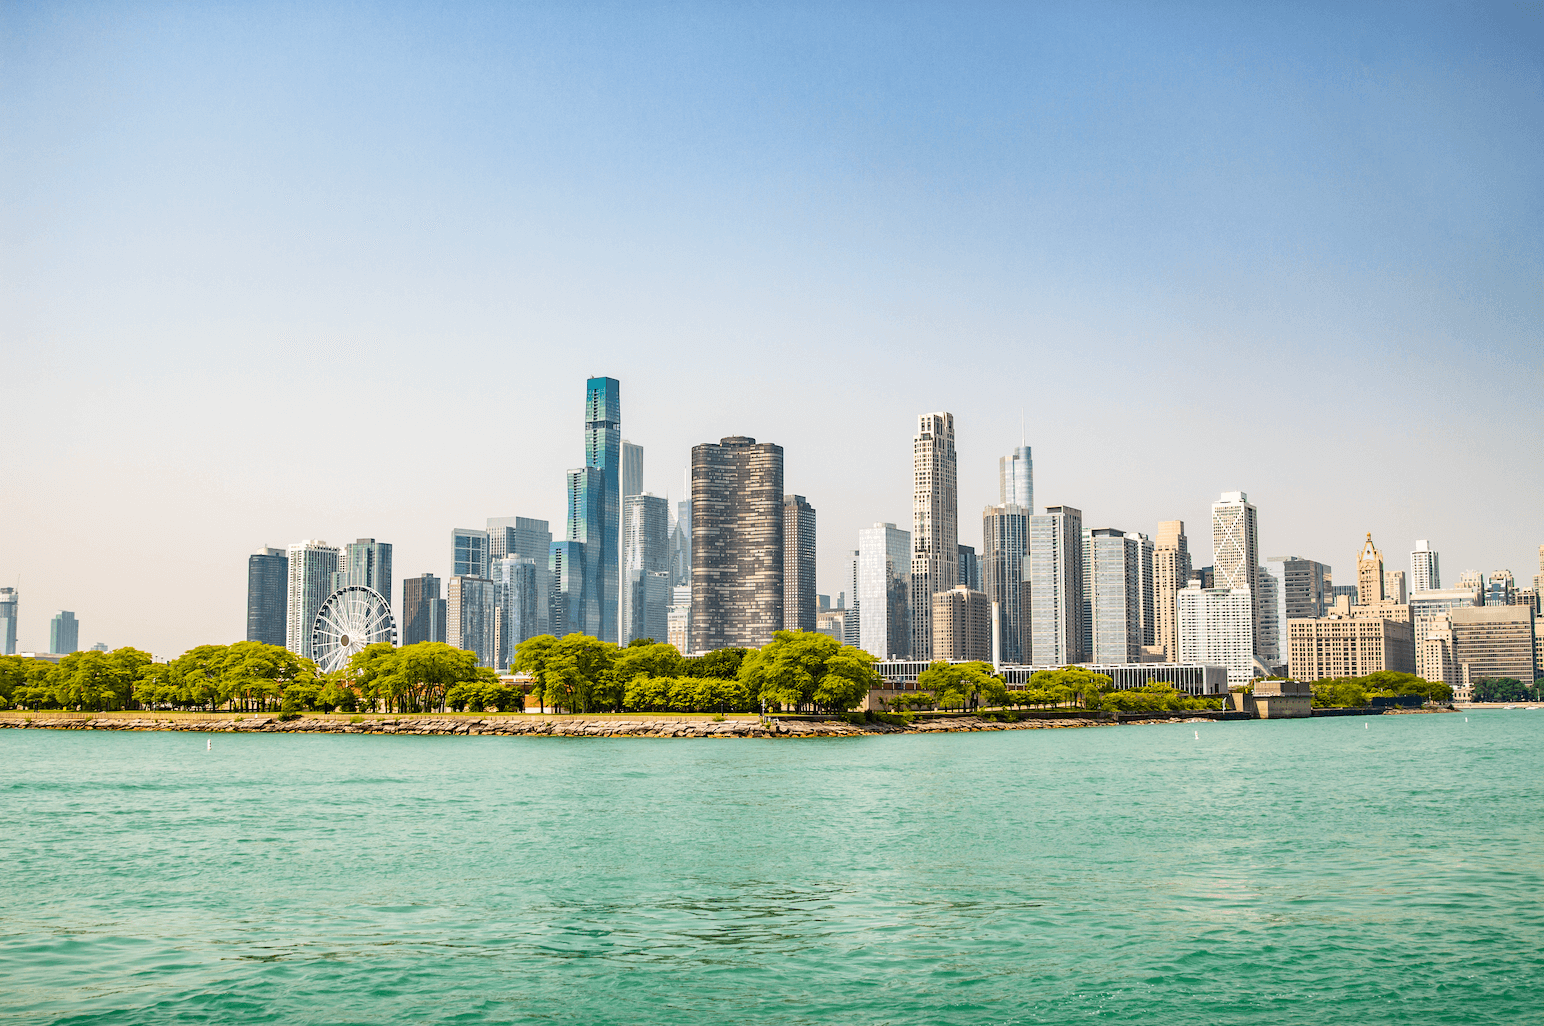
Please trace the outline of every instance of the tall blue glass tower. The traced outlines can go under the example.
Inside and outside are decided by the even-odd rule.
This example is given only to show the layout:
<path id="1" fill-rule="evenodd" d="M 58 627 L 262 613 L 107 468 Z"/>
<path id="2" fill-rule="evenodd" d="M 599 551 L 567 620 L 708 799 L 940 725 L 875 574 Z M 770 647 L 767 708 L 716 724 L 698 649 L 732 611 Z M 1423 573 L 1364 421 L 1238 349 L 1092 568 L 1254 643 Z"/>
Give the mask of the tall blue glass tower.
<path id="1" fill-rule="evenodd" d="M 585 418 L 586 467 L 568 473 L 568 539 L 584 543 L 585 626 L 569 626 L 611 642 L 619 641 L 619 597 L 622 441 L 621 436 L 619 382 L 606 376 L 588 379 Z"/>

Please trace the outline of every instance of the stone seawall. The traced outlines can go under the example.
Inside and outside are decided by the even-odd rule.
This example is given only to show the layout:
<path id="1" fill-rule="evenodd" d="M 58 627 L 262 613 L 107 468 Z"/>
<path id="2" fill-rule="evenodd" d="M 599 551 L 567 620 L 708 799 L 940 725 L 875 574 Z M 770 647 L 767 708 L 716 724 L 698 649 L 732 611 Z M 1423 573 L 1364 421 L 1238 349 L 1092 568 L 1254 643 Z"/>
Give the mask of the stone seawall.
<path id="1" fill-rule="evenodd" d="M 745 738 L 851 737 L 880 734 L 1042 729 L 1106 725 L 1083 719 L 1029 719 L 1004 723 L 970 716 L 919 719 L 906 726 L 878 722 L 855 724 L 840 720 L 729 718 L 718 721 L 703 717 L 640 717 L 508 715 L 479 717 L 419 715 L 367 716 L 356 721 L 350 716 L 306 716 L 283 722 L 273 714 L 201 715 L 26 713 L 0 713 L 0 728 L 87 730 L 439 735 L 664 737 Z"/>

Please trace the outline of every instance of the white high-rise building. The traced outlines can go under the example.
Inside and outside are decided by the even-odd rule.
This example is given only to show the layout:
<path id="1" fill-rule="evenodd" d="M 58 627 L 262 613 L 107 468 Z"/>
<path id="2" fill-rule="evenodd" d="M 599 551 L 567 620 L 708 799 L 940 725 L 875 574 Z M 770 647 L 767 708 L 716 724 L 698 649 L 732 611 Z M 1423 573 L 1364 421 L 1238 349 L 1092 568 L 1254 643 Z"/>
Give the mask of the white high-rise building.
<path id="1" fill-rule="evenodd" d="M 873 528 L 859 530 L 858 537 L 855 592 L 859 614 L 859 647 L 879 659 L 912 658 L 912 617 L 910 600 L 912 553 L 911 535 L 890 523 L 876 523 Z"/>
<path id="2" fill-rule="evenodd" d="M 669 566 L 668 501 L 646 492 L 625 497 L 623 502 L 622 577 L 622 632 L 621 644 L 625 645 L 635 638 L 652 638 L 658 643 L 668 638 L 668 612 L 672 602 Z"/>
<path id="3" fill-rule="evenodd" d="M 1058 666 L 1089 661 L 1084 647 L 1084 567 L 1081 510 L 1066 506 L 1047 507 L 1045 514 L 1031 516 L 1029 520 L 1030 548 L 1029 586 L 1030 590 L 1030 651 L 1025 656 L 1025 662 L 1040 666 Z"/>
<path id="4" fill-rule="evenodd" d="M 1459 682 L 1453 675 L 1451 626 L 1447 615 L 1452 609 L 1474 607 L 1482 602 L 1479 588 L 1458 588 L 1449 590 L 1435 589 L 1416 591 L 1409 598 L 1409 613 L 1415 648 L 1416 674 L 1429 681 L 1441 681 L 1456 687 Z"/>
<path id="5" fill-rule="evenodd" d="M 302 657 L 311 658 L 312 630 L 320 608 L 332 591 L 333 576 L 339 566 L 340 550 L 322 541 L 307 540 L 290 545 L 287 550 L 288 573 L 286 624 L 286 649 Z"/>
<path id="6" fill-rule="evenodd" d="M 1142 621 L 1143 581 L 1141 536 L 1116 529 L 1095 529 L 1083 531 L 1084 597 L 1084 650 L 1093 662 L 1116 664 L 1140 662 L 1144 642 Z M 1147 591 L 1151 593 L 1151 574 L 1149 569 Z M 1148 568 L 1151 564 L 1151 552 L 1148 548 Z"/>
<path id="7" fill-rule="evenodd" d="M 1415 592 L 1437 590 L 1441 589 L 1438 553 L 1430 549 L 1429 540 L 1416 540 L 1415 548 L 1411 553 L 1411 566 L 1410 589 Z"/>
<path id="8" fill-rule="evenodd" d="M 999 505 L 1019 505 L 1029 513 L 1033 513 L 1033 481 L 1031 451 L 1030 447 L 1021 445 L 1013 450 L 1009 455 L 1001 457 L 999 463 L 1000 490 Z"/>
<path id="9" fill-rule="evenodd" d="M 627 581 L 629 559 L 626 549 L 629 532 L 629 498 L 642 493 L 644 451 L 643 447 L 623 439 L 621 445 L 620 499 L 621 503 L 620 539 L 618 554 L 619 606 L 617 643 L 625 646 L 632 636 L 629 621 L 631 603 Z M 668 539 L 668 501 L 666 501 L 667 530 Z"/>
<path id="10" fill-rule="evenodd" d="M 1243 589 L 1249 591 L 1255 602 L 1259 600 L 1258 578 L 1260 561 L 1259 557 L 1257 511 L 1247 500 L 1247 493 L 1238 491 L 1222 493 L 1219 501 L 1212 505 L 1214 587 L 1220 589 Z M 1257 626 L 1253 644 L 1255 655 L 1263 655 Z M 1256 626 L 1263 620 L 1257 604 L 1254 614 Z"/>
<path id="11" fill-rule="evenodd" d="M 931 611 L 933 594 L 955 588 L 958 583 L 957 473 L 953 417 L 949 412 L 935 412 L 918 416 L 918 430 L 914 440 L 914 495 L 911 570 L 911 659 L 930 659 L 932 644 Z"/>
<path id="12" fill-rule="evenodd" d="M 1227 670 L 1229 686 L 1246 684 L 1255 676 L 1254 637 L 1254 597 L 1249 590 L 1242 588 L 1201 588 L 1199 580 L 1194 580 L 1177 594 L 1179 662 L 1223 666 Z"/>

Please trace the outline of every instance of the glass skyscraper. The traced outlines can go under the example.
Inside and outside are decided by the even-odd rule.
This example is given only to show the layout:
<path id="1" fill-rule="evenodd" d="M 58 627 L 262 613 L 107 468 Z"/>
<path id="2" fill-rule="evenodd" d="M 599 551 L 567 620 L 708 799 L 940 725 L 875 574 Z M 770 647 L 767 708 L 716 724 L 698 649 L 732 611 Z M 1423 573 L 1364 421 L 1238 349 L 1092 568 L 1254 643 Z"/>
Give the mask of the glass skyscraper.
<path id="1" fill-rule="evenodd" d="M 331 592 L 333 574 L 338 570 L 339 550 L 323 541 L 307 540 L 287 547 L 288 581 L 286 601 L 286 647 L 297 655 L 311 658 L 312 629 L 320 608 Z"/>
<path id="2" fill-rule="evenodd" d="M 585 505 L 586 526 L 583 536 L 571 533 L 570 539 L 584 541 L 599 622 L 594 635 L 612 642 L 619 637 L 619 597 L 622 441 L 621 437 L 619 381 L 608 377 L 596 377 L 587 380 L 585 427 L 586 468 L 595 472 L 597 479 L 591 486 L 597 492 L 594 501 Z"/>
<path id="3" fill-rule="evenodd" d="M 79 622 L 72 611 L 61 610 L 52 618 L 50 626 L 50 654 L 64 655 L 78 651 Z"/>
<path id="4" fill-rule="evenodd" d="M 1029 518 L 1030 554 L 1030 659 L 1036 666 L 1060 666 L 1087 661 L 1084 645 L 1084 594 L 1081 511 L 1069 506 L 1056 506 Z"/>
<path id="5" fill-rule="evenodd" d="M 488 531 L 473 529 L 458 528 L 453 530 L 453 559 L 452 576 L 472 576 L 484 578 L 489 577 L 490 555 L 490 540 Z"/>
<path id="6" fill-rule="evenodd" d="M 854 588 L 858 610 L 858 646 L 878 659 L 911 659 L 912 628 L 910 576 L 912 553 L 912 535 L 890 523 L 876 523 L 873 528 L 859 530 L 856 557 L 856 579 Z"/>
<path id="7" fill-rule="evenodd" d="M 372 538 L 363 538 L 343 546 L 339 559 L 339 569 L 333 574 L 332 587 L 334 591 L 353 586 L 365 587 L 373 589 L 389 602 L 392 594 L 392 547 L 390 543 L 378 543 Z"/>
<path id="8" fill-rule="evenodd" d="M 983 517 L 982 589 L 997 606 L 999 647 L 1001 662 L 1012 664 L 1028 663 L 1029 659 L 1029 588 L 1028 581 L 1029 509 L 1014 503 L 986 507 Z"/>
<path id="9" fill-rule="evenodd" d="M 1032 516 L 1034 509 L 1031 449 L 1027 445 L 1015 448 L 1009 455 L 1001 457 L 999 462 L 1000 488 L 999 505 L 1011 504 L 1021 506 Z"/>
<path id="10" fill-rule="evenodd" d="M 404 646 L 424 642 L 446 642 L 446 599 L 440 595 L 440 580 L 432 574 L 426 573 L 418 577 L 404 579 L 402 593 L 402 642 Z"/>
<path id="11" fill-rule="evenodd" d="M 249 557 L 248 576 L 248 602 L 246 639 L 283 647 L 286 641 L 286 619 L 288 576 L 288 560 L 285 550 L 270 547 Z"/>
<path id="12" fill-rule="evenodd" d="M 17 625 L 19 605 L 19 595 L 13 587 L 0 588 L 0 654 L 6 655 L 15 654 L 17 642 Z"/>
<path id="13" fill-rule="evenodd" d="M 666 498 L 645 493 L 627 496 L 624 502 L 623 585 L 622 599 L 623 609 L 621 644 L 626 644 L 636 638 L 651 638 L 663 642 L 668 635 L 668 609 L 671 599 L 669 567 L 668 506 Z"/>

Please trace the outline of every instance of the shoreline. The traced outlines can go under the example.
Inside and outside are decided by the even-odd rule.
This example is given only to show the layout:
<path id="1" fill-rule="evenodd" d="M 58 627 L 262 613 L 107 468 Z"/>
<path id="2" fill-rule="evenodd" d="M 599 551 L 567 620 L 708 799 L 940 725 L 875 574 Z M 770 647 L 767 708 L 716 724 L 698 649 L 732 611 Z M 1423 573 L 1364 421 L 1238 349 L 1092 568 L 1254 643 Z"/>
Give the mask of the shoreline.
<path id="1" fill-rule="evenodd" d="M 705 738 L 781 738 L 854 737 L 875 735 L 1114 726 L 1113 722 L 1079 718 L 1027 718 L 1012 722 L 988 720 L 973 715 L 920 719 L 905 726 L 880 722 L 851 723 L 840 719 L 811 719 L 735 714 L 716 719 L 710 715 L 616 714 L 563 715 L 529 714 L 315 714 L 281 722 L 276 714 L 176 713 L 117 713 L 101 714 L 50 711 L 0 713 L 0 729 L 33 729 L 194 732 L 206 733 L 308 733 L 429 736 L 434 735 L 503 736 Z M 1188 720 L 1169 719 L 1131 722 L 1192 722 Z M 1198 717 L 1194 722 L 1213 722 Z"/>

